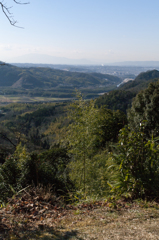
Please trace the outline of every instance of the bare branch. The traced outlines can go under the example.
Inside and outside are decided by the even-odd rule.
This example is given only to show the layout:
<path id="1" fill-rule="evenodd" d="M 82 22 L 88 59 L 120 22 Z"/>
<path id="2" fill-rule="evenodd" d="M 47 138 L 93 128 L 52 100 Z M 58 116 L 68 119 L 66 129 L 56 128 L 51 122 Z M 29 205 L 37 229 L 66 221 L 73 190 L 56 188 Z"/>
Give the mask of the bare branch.
<path id="1" fill-rule="evenodd" d="M 13 1 L 17 4 L 24 4 L 22 5 L 27 4 L 29 4 L 29 2 L 22 3 L 18 1 L 14 0 Z"/>
<path id="2" fill-rule="evenodd" d="M 23 28 L 16 25 L 17 21 L 15 20 L 14 19 L 14 18 L 11 12 L 10 13 L 10 8 L 11 8 L 13 7 L 8 7 L 7 5 L 2 2 L 4 1 L 0 1 L 0 5 L 3 12 L 6 17 L 12 26 L 20 28 Z M 13 2 L 15 2 L 17 4 L 22 4 L 20 5 L 29 4 L 29 2 L 23 2 L 25 3 L 21 2 L 18 2 L 20 1 L 13 0 Z"/>

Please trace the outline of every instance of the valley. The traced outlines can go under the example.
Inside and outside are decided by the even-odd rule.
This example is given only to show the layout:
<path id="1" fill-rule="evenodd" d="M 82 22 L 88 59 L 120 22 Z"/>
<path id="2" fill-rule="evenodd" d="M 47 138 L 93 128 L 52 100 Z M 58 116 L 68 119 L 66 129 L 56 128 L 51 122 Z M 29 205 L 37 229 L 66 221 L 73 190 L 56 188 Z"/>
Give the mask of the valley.
<path id="1" fill-rule="evenodd" d="M 139 73 L 144 72 L 148 70 L 150 71 L 153 67 L 125 66 L 80 66 L 66 65 L 32 64 L 17 64 L 13 65 L 7 64 L 1 66 L 0 71 L 0 104 L 14 103 L 18 102 L 20 103 L 29 102 L 51 102 L 66 101 L 74 99 L 76 96 L 76 89 L 82 93 L 84 99 L 91 99 L 97 98 L 105 93 L 115 90 L 128 88 L 130 87 L 125 87 L 131 85 L 132 80 L 134 80 Z"/>
<path id="2" fill-rule="evenodd" d="M 1 39 L 0 44 L 1 57 L 0 62 L 0 240 L 66 239 L 91 240 L 95 239 L 134 240 L 150 240 L 159 239 L 159 83 L 159 58 L 158 45 L 159 1 L 121 1 L 50 1 L 2 0 L 0 4 Z"/>

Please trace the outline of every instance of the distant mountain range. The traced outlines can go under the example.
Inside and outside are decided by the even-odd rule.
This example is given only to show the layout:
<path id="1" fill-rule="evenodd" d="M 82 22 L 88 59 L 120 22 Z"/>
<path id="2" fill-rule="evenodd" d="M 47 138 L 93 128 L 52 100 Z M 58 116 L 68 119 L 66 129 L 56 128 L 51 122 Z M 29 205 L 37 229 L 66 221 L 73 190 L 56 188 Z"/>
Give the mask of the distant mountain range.
<path id="1" fill-rule="evenodd" d="M 26 63 L 43 64 L 58 64 L 75 65 L 89 65 L 93 64 L 93 62 L 89 60 L 85 59 L 71 59 L 63 57 L 59 57 L 43 54 L 29 54 L 25 55 L 8 59 L 8 62 L 11 63 Z"/>
<path id="2" fill-rule="evenodd" d="M 42 64 L 60 64 L 65 65 L 63 64 L 70 65 L 92 65 L 119 66 L 125 66 L 144 67 L 150 67 L 159 68 L 159 61 L 126 61 L 122 62 L 106 63 L 107 62 L 103 60 L 87 59 L 74 59 L 62 57 L 58 57 L 45 54 L 41 54 L 31 53 L 33 54 L 28 54 L 17 57 L 11 58 L 7 60 L 7 62 L 12 63 L 23 63 Z"/>

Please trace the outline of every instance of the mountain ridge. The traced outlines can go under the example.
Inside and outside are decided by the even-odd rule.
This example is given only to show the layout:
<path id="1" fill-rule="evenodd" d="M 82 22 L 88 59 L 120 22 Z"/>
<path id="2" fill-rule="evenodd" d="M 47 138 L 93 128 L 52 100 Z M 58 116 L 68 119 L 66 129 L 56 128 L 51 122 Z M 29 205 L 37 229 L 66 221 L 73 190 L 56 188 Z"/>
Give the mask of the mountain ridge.
<path id="1" fill-rule="evenodd" d="M 59 70 L 50 68 L 35 67 L 27 68 L 21 68 L 11 65 L 5 65 L 0 67 L 0 87 L 1 87 L 24 88 L 29 89 L 39 88 L 48 89 L 62 85 L 65 85 L 75 87 L 93 87 L 97 86 L 102 85 L 106 86 L 112 84 L 117 84 L 122 81 L 121 80 L 120 78 L 112 75 L 107 74 L 95 73 L 70 72 L 70 71 Z"/>

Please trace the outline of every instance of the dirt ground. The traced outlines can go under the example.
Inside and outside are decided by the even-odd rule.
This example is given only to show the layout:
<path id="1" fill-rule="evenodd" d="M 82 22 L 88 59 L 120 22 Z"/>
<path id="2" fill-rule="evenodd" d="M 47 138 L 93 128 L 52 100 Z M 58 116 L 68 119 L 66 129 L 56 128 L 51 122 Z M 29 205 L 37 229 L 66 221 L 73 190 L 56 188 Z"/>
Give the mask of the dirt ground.
<path id="1" fill-rule="evenodd" d="M 5 239 L 44 239 L 48 240 L 55 239 L 61 240 L 63 239 L 94 240 L 92 239 L 107 240 L 111 239 L 118 240 L 127 240 L 131 239 L 136 240 L 142 240 L 159 239 L 159 207 L 158 203 L 139 203 L 135 202 L 131 203 L 120 201 L 116 204 L 102 201 L 78 204 L 77 206 L 73 205 L 68 205 L 64 207 L 60 206 L 56 201 L 53 205 L 51 202 L 47 202 L 43 199 L 39 197 L 30 197 L 26 196 L 12 200 L 7 206 L 0 209 L 0 240 Z"/>

